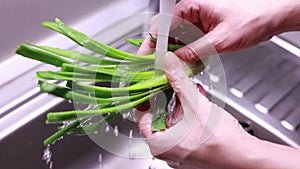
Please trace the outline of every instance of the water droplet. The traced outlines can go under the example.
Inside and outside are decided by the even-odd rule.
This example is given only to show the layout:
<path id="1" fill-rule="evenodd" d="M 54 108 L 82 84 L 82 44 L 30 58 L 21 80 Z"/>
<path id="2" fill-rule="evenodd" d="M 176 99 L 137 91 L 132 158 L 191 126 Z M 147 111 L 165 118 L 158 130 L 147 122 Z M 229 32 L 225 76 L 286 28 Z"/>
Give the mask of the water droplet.
<path id="1" fill-rule="evenodd" d="M 99 152 L 98 158 L 98 162 L 101 163 L 103 159 L 102 156 L 101 152 L 100 154 Z"/>
<path id="2" fill-rule="evenodd" d="M 105 130 L 105 131 L 107 134 L 110 130 L 110 126 L 108 125 L 106 125 Z"/>
<path id="3" fill-rule="evenodd" d="M 125 112 L 123 115 L 122 113 L 122 117 L 123 121 L 126 121 L 127 117 Z"/>
<path id="4" fill-rule="evenodd" d="M 63 138 L 63 136 L 60 137 L 53 142 L 52 145 L 56 143 L 58 141 L 62 140 Z"/>
<path id="5" fill-rule="evenodd" d="M 156 167 L 154 163 L 155 161 L 155 157 L 152 157 L 152 164 L 149 165 L 148 169 L 156 169 Z"/>
<path id="6" fill-rule="evenodd" d="M 48 165 L 49 169 L 52 169 L 53 165 L 52 158 L 52 153 L 50 149 L 50 146 L 47 146 L 43 153 L 43 155 L 42 160 L 46 162 L 46 165 Z"/>
<path id="7" fill-rule="evenodd" d="M 133 138 L 133 130 L 131 129 L 129 133 L 129 138 Z"/>
<path id="8" fill-rule="evenodd" d="M 98 169 L 103 169 L 104 168 L 102 162 L 103 162 L 103 158 L 102 153 L 99 153 L 98 156 L 98 163 L 99 161 Z"/>
<path id="9" fill-rule="evenodd" d="M 156 169 L 156 166 L 154 164 L 150 164 L 148 168 L 149 169 Z"/>
<path id="10" fill-rule="evenodd" d="M 117 125 L 114 127 L 114 135 L 117 137 L 119 134 L 119 129 Z"/>
<path id="11" fill-rule="evenodd" d="M 119 87 L 121 88 L 126 86 L 127 82 L 125 82 L 121 80 L 119 83 Z"/>
<path id="12" fill-rule="evenodd" d="M 89 105 L 85 108 L 83 109 L 86 110 L 92 110 L 97 108 L 98 106 L 98 104 L 87 104 Z"/>
<path id="13" fill-rule="evenodd" d="M 130 150 L 128 156 L 130 160 L 133 160 L 135 157 L 135 153 Z"/>
<path id="14" fill-rule="evenodd" d="M 130 118 L 131 112 L 129 110 L 129 112 L 122 114 L 123 120 L 125 120 L 129 118 Z"/>
<path id="15" fill-rule="evenodd" d="M 129 141 L 128 144 L 130 148 L 132 145 L 133 132 L 132 128 L 129 132 L 129 137 L 128 135 L 129 139 Z"/>
<path id="16" fill-rule="evenodd" d="M 69 101 L 67 102 L 71 104 L 73 102 L 71 100 L 67 100 Z"/>
<path id="17" fill-rule="evenodd" d="M 148 145 L 148 143 L 146 139 L 144 137 L 143 139 L 144 143 Z"/>
<path id="18" fill-rule="evenodd" d="M 53 169 L 53 161 L 51 161 L 49 165 L 49 169 Z"/>
<path id="19" fill-rule="evenodd" d="M 125 113 L 127 114 L 127 118 L 131 118 L 132 112 L 132 111 L 127 112 L 129 113 Z"/>

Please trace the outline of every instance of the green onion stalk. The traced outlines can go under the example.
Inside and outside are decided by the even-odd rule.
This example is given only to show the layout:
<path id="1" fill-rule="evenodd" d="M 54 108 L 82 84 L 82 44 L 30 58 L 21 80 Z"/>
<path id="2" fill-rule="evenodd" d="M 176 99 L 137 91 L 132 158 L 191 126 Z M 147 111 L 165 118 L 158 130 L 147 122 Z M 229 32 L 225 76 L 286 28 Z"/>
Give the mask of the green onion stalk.
<path id="1" fill-rule="evenodd" d="M 120 117 L 122 113 L 127 112 L 143 104 L 153 97 L 164 93 L 169 101 L 173 94 L 172 90 L 165 75 L 155 73 L 154 64 L 155 55 L 138 55 L 119 50 L 102 43 L 85 34 L 74 29 L 66 25 L 59 19 L 55 19 L 55 22 L 43 22 L 42 26 L 57 32 L 67 37 L 83 48 L 88 49 L 91 53 L 85 53 L 74 50 L 68 50 L 46 46 L 42 46 L 28 42 L 19 45 L 16 50 L 16 54 L 60 68 L 59 71 L 39 71 L 35 73 L 39 81 L 39 86 L 42 91 L 77 103 L 89 105 L 89 104 L 96 105 L 94 108 L 85 110 L 77 110 L 58 112 L 48 112 L 47 117 L 46 124 L 57 124 L 61 125 L 55 133 L 44 140 L 44 145 L 49 145 L 66 134 L 81 135 L 96 132 L 111 120 Z M 154 131 L 164 130 L 166 127 L 165 121 L 167 113 L 165 107 L 161 108 L 152 108 L 160 111 L 153 116 L 152 129 Z M 203 70 L 203 64 L 199 63 L 187 68 L 187 72 L 190 76 Z M 143 39 L 126 39 L 127 43 L 137 46 L 142 45 Z M 174 51 L 183 46 L 176 44 L 168 44 L 168 51 Z M 116 85 L 115 87 L 112 85 L 108 87 L 101 84 L 119 84 L 124 83 L 129 84 L 126 86 Z M 157 39 L 151 38 L 154 42 Z M 104 117 L 99 120 L 99 116 Z"/>

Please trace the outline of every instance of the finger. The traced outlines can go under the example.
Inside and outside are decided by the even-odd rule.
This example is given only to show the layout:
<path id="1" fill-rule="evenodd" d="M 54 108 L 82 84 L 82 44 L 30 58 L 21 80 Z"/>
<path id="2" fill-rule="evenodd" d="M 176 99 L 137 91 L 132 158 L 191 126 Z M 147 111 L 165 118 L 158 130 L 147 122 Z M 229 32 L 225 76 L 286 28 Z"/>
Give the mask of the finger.
<path id="1" fill-rule="evenodd" d="M 215 30 L 210 30 L 212 31 L 205 30 L 206 35 L 201 38 L 199 38 L 193 42 L 185 41 L 185 36 L 179 40 L 184 41 L 184 44 L 189 44 L 184 47 L 181 48 L 174 52 L 175 54 L 183 60 L 189 63 L 192 63 L 204 57 L 212 55 L 217 54 L 217 53 L 213 44 L 215 44 L 214 39 L 215 36 L 216 38 Z M 201 7 L 203 2 L 201 1 L 181 1 L 175 6 L 174 11 L 174 16 L 181 18 L 186 22 L 195 27 L 196 33 L 192 34 L 199 35 L 203 35 L 203 27 L 201 19 L 200 21 L 200 17 Z"/>
<path id="2" fill-rule="evenodd" d="M 185 114 L 190 112 L 193 113 L 197 112 L 197 104 L 199 96 L 199 94 L 198 90 L 196 86 L 189 78 L 185 71 L 184 67 L 179 58 L 174 55 L 173 53 L 169 52 L 168 52 L 166 58 L 165 56 L 164 63 L 165 73 L 167 77 L 169 82 L 176 93 L 181 103 Z M 189 108 L 191 110 L 185 110 L 185 108 Z"/>
<path id="3" fill-rule="evenodd" d="M 207 98 L 208 97 L 206 92 L 202 85 L 198 84 L 197 85 L 198 89 L 201 94 Z"/>
<path id="4" fill-rule="evenodd" d="M 204 37 L 204 34 L 201 29 L 199 29 L 196 25 L 189 24 L 185 25 L 183 29 L 185 30 L 180 35 L 176 37 L 177 41 L 181 42 L 180 43 L 185 45 L 190 43 L 202 37 L 203 35 Z"/>
<path id="5" fill-rule="evenodd" d="M 151 37 L 152 36 L 155 37 L 157 37 L 157 25 L 158 15 L 155 15 L 150 19 L 149 24 L 150 27 L 148 33 L 144 39 L 144 40 L 137 53 L 137 54 L 141 55 L 145 55 L 152 54 L 154 51 L 156 44 L 155 42 L 151 40 Z M 150 33 L 152 35 L 150 36 Z"/>
<path id="6" fill-rule="evenodd" d="M 147 35 L 144 40 L 144 41 L 139 49 L 137 53 L 141 55 L 144 55 L 153 53 L 155 51 L 156 43 L 157 42 L 152 41 L 149 35 Z M 150 27 L 149 32 L 153 37 L 157 37 L 158 28 L 158 24 L 159 16 L 158 14 L 151 18 L 149 23 Z M 170 27 L 170 31 L 171 33 L 173 29 L 174 31 L 182 22 L 182 18 L 178 18 L 178 17 L 172 15 L 171 25 Z M 178 36 L 182 33 L 176 33 L 176 35 L 172 34 L 169 34 L 173 37 Z"/>
<path id="7" fill-rule="evenodd" d="M 137 54 L 140 55 L 145 55 L 152 54 L 154 52 L 156 45 L 157 44 L 153 41 L 151 39 L 150 35 L 147 35 L 144 40 L 139 49 L 138 50 Z M 153 33 L 152 36 L 154 36 Z"/>
<path id="8" fill-rule="evenodd" d="M 203 2 L 197 1 L 181 1 L 175 5 L 173 15 L 184 20 L 184 22 L 187 22 L 195 24 L 196 23 L 200 23 L 200 14 L 201 6 L 203 5 L 199 5 Z"/>
<path id="9" fill-rule="evenodd" d="M 142 135 L 146 138 L 150 137 L 152 134 L 152 129 L 151 125 L 152 123 L 152 114 L 149 112 L 140 112 L 142 111 L 135 110 L 134 113 L 134 117 L 138 123 L 138 126 L 140 131 Z"/>
<path id="10" fill-rule="evenodd" d="M 197 40 L 185 46 L 180 48 L 174 52 L 175 54 L 183 60 L 189 63 L 193 63 L 205 57 L 215 55 L 217 54 L 217 52 L 215 48 L 211 42 L 207 37 L 209 36 L 207 35 L 205 35 Z"/>
<path id="11" fill-rule="evenodd" d="M 165 160 L 168 166 L 175 169 L 180 169 L 178 167 L 180 166 L 180 162 L 176 161 L 168 160 L 170 161 L 166 160 Z"/>
<path id="12" fill-rule="evenodd" d="M 190 92 L 186 92 L 185 89 L 188 89 L 192 91 L 197 91 L 197 90 L 196 86 L 192 83 L 190 79 L 186 73 L 185 69 L 182 63 L 178 57 L 173 53 L 172 52 L 168 52 L 164 59 L 164 70 L 169 82 L 179 98 L 180 101 L 182 101 L 182 98 L 186 98 L 188 97 L 186 93 L 188 93 Z M 184 104 L 183 101 L 182 104 Z"/>

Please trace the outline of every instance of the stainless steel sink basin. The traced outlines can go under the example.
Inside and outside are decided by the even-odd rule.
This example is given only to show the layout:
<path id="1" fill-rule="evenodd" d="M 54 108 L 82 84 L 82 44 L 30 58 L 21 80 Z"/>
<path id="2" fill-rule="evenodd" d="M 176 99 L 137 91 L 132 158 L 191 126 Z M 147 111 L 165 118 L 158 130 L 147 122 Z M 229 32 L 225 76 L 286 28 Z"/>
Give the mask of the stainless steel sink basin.
<path id="1" fill-rule="evenodd" d="M 51 164 L 54 169 L 98 169 L 102 167 L 102 169 L 129 168 L 143 168 L 148 169 L 149 166 L 156 166 L 156 168 L 166 167 L 166 164 L 158 160 L 154 160 L 150 157 L 135 159 L 134 156 L 130 157 L 123 157 L 104 150 L 87 136 L 65 136 L 63 139 L 50 146 L 50 150 L 52 154 Z M 46 165 L 46 161 L 42 159 L 44 151 L 47 149 L 43 144 L 43 140 L 51 134 L 56 131 L 56 125 L 45 125 L 45 114 L 42 114 L 11 134 L 0 142 L 0 168 L 11 169 L 17 169 L 22 168 L 26 169 L 35 168 L 37 169 L 48 168 L 50 164 Z M 139 133 L 136 129 L 134 123 L 120 119 L 121 121 L 110 123 L 113 128 L 117 122 L 119 126 L 120 135 L 129 133 L 129 129 L 134 129 L 133 133 L 133 137 L 138 137 Z M 55 111 L 70 110 L 74 109 L 74 104 L 66 102 L 62 102 L 47 111 Z"/>

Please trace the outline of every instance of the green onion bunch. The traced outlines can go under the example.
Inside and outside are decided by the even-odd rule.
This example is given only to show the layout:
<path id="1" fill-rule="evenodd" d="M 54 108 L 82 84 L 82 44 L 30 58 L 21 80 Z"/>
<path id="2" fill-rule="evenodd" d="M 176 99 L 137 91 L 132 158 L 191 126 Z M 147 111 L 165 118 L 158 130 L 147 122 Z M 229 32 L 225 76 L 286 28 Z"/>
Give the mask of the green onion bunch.
<path id="1" fill-rule="evenodd" d="M 59 19 L 55 19 L 55 22 L 46 22 L 42 23 L 43 27 L 53 30 L 67 37 L 82 47 L 90 51 L 89 54 L 74 50 L 68 50 L 46 46 L 41 46 L 28 42 L 17 47 L 16 53 L 25 57 L 58 67 L 60 71 L 39 71 L 35 73 L 39 81 L 39 86 L 42 91 L 80 104 L 93 105 L 93 108 L 88 109 L 57 112 L 48 112 L 47 117 L 46 124 L 59 124 L 58 131 L 43 141 L 45 145 L 49 145 L 66 134 L 80 135 L 95 132 L 112 119 L 119 117 L 146 102 L 150 99 L 164 92 L 169 102 L 173 94 L 172 90 L 165 75 L 159 72 L 154 69 L 155 54 L 143 56 L 130 53 L 113 48 L 94 39 L 66 25 Z M 152 129 L 155 131 L 165 129 L 166 108 L 155 108 L 155 105 L 153 109 L 161 112 L 155 114 L 152 124 Z M 191 76 L 194 72 L 199 72 L 203 70 L 203 64 L 197 63 L 187 68 L 187 73 Z M 139 47 L 143 41 L 142 39 L 125 39 L 128 43 Z M 181 45 L 175 44 L 169 44 L 169 51 L 173 51 L 181 47 Z M 129 84 L 124 86 L 120 85 L 114 85 L 106 86 L 102 84 L 119 84 L 124 83 Z M 151 38 L 155 41 L 157 39 Z M 104 117 L 99 119 L 100 116 Z"/>

